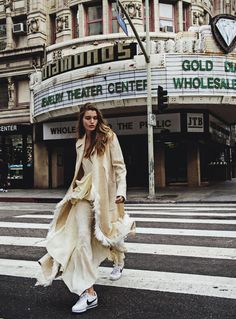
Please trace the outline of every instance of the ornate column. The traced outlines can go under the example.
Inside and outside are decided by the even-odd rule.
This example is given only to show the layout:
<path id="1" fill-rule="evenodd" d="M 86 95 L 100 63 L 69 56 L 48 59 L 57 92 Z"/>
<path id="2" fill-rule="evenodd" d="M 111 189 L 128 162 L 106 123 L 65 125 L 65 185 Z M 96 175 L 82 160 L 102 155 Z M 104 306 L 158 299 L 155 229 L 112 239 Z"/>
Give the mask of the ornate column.
<path id="1" fill-rule="evenodd" d="M 181 0 L 179 0 L 177 4 L 177 14 L 178 16 L 177 20 L 178 18 L 177 23 L 177 31 L 179 32 L 183 32 L 183 1 Z"/>
<path id="2" fill-rule="evenodd" d="M 129 1 L 127 0 L 121 0 L 121 2 L 133 23 L 138 33 L 139 32 L 144 32 L 143 14 L 142 5 L 142 0 Z M 133 33 L 132 30 L 124 16 L 124 19 L 127 25 L 129 35 Z"/>
<path id="3" fill-rule="evenodd" d="M 79 29 L 79 36 L 80 38 L 85 36 L 85 23 L 84 19 L 85 15 L 85 12 L 83 4 L 79 4 L 78 7 L 78 13 Z"/>
<path id="4" fill-rule="evenodd" d="M 57 13 L 56 22 L 56 43 L 62 42 L 65 41 L 72 39 L 72 22 L 71 13 L 69 9 L 63 9 L 63 10 Z"/>
<path id="5" fill-rule="evenodd" d="M 4 0 L 4 6 L 6 14 L 6 50 L 11 49 L 13 49 L 15 46 L 15 42 L 14 44 L 12 29 L 13 29 L 12 12 L 12 0 Z"/>
<path id="6" fill-rule="evenodd" d="M 155 32 L 159 32 L 160 30 L 160 25 L 159 10 L 159 0 L 154 0 L 154 30 Z"/>
<path id="7" fill-rule="evenodd" d="M 47 8 L 45 3 L 43 0 L 40 0 L 36 1 L 30 1 L 30 12 L 27 18 L 27 31 L 28 45 L 31 46 L 38 45 L 42 45 L 46 43 L 47 37 Z"/>
<path id="8" fill-rule="evenodd" d="M 109 7 L 108 0 L 104 0 L 102 1 L 103 15 L 103 32 L 104 34 L 108 34 L 109 32 Z"/>
<path id="9" fill-rule="evenodd" d="M 72 17 L 70 9 L 70 0 L 58 0 L 57 4 L 58 8 L 58 10 L 56 16 L 56 43 L 58 43 L 72 39 Z"/>
<path id="10" fill-rule="evenodd" d="M 199 1 L 195 0 L 192 1 L 191 12 L 191 25 L 194 26 L 200 26 L 205 24 L 205 14 L 203 6 L 201 5 L 201 1 L 199 4 Z"/>

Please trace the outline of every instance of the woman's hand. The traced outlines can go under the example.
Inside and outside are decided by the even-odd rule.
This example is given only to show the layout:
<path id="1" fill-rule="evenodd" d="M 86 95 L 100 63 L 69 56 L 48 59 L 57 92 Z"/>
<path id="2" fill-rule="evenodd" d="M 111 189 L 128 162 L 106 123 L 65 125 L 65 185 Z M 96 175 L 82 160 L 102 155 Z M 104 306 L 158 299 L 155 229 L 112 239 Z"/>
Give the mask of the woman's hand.
<path id="1" fill-rule="evenodd" d="M 125 199 L 123 196 L 117 196 L 116 199 L 115 203 L 117 204 L 122 203 L 124 203 Z"/>

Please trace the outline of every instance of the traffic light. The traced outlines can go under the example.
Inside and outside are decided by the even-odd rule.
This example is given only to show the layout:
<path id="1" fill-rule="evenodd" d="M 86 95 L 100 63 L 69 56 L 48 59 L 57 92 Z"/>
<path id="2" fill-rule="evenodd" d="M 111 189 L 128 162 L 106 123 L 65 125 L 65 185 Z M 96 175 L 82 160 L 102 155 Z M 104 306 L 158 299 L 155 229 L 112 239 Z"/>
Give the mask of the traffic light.
<path id="1" fill-rule="evenodd" d="M 158 112 L 161 113 L 168 107 L 167 100 L 168 102 L 168 95 L 167 97 L 168 91 L 166 90 L 164 90 L 162 86 L 158 86 Z"/>

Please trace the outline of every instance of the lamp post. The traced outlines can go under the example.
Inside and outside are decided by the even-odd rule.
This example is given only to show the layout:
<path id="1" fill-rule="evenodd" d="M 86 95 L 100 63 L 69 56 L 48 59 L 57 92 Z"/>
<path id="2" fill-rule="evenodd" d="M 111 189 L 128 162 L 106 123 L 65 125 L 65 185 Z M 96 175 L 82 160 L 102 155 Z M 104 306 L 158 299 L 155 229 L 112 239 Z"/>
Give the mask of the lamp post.
<path id="1" fill-rule="evenodd" d="M 154 167 L 154 156 L 153 133 L 153 128 L 156 124 L 156 118 L 152 111 L 152 106 L 151 83 L 151 72 L 150 49 L 150 35 L 149 20 L 150 22 L 149 15 L 149 0 L 145 0 L 146 27 L 146 51 L 141 40 L 134 26 L 132 21 L 120 1 L 120 0 L 117 1 L 121 9 L 129 23 L 139 44 L 142 51 L 145 57 L 147 69 L 147 117 L 148 139 L 148 162 L 149 184 L 149 199 L 153 198 L 155 195 L 155 190 Z"/>

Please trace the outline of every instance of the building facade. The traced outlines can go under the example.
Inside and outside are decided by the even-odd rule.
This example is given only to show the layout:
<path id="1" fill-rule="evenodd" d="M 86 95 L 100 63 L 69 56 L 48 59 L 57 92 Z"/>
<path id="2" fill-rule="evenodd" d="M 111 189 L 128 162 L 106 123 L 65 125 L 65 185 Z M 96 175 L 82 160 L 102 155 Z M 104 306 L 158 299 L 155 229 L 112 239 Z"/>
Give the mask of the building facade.
<path id="1" fill-rule="evenodd" d="M 147 75 L 145 58 L 127 21 L 128 37 L 117 24 L 116 11 L 116 1 L 102 0 L 98 1 L 80 0 L 37 0 L 33 1 L 19 0 L 0 1 L 0 154 L 9 164 L 9 177 L 12 187 L 26 187 L 55 188 L 68 186 L 73 174 L 75 159 L 74 145 L 76 140 L 77 118 L 80 106 L 87 102 L 95 102 L 119 137 L 128 171 L 127 181 L 129 187 L 144 187 L 148 185 L 147 119 Z M 203 183 L 218 180 L 230 179 L 232 174 L 231 127 L 236 121 L 235 103 L 236 99 L 236 51 L 234 47 L 236 32 L 235 16 L 236 8 L 236 1 L 188 0 L 168 1 L 150 0 L 150 22 L 152 85 L 152 100 L 153 112 L 157 112 L 157 87 L 161 86 L 168 91 L 168 108 L 163 114 L 157 114 L 157 122 L 154 128 L 155 182 L 158 187 L 164 187 L 171 184 L 186 184 L 190 186 L 199 186 Z M 146 31 L 145 1 L 139 0 L 134 1 L 120 0 L 132 21 L 145 48 Z"/>

